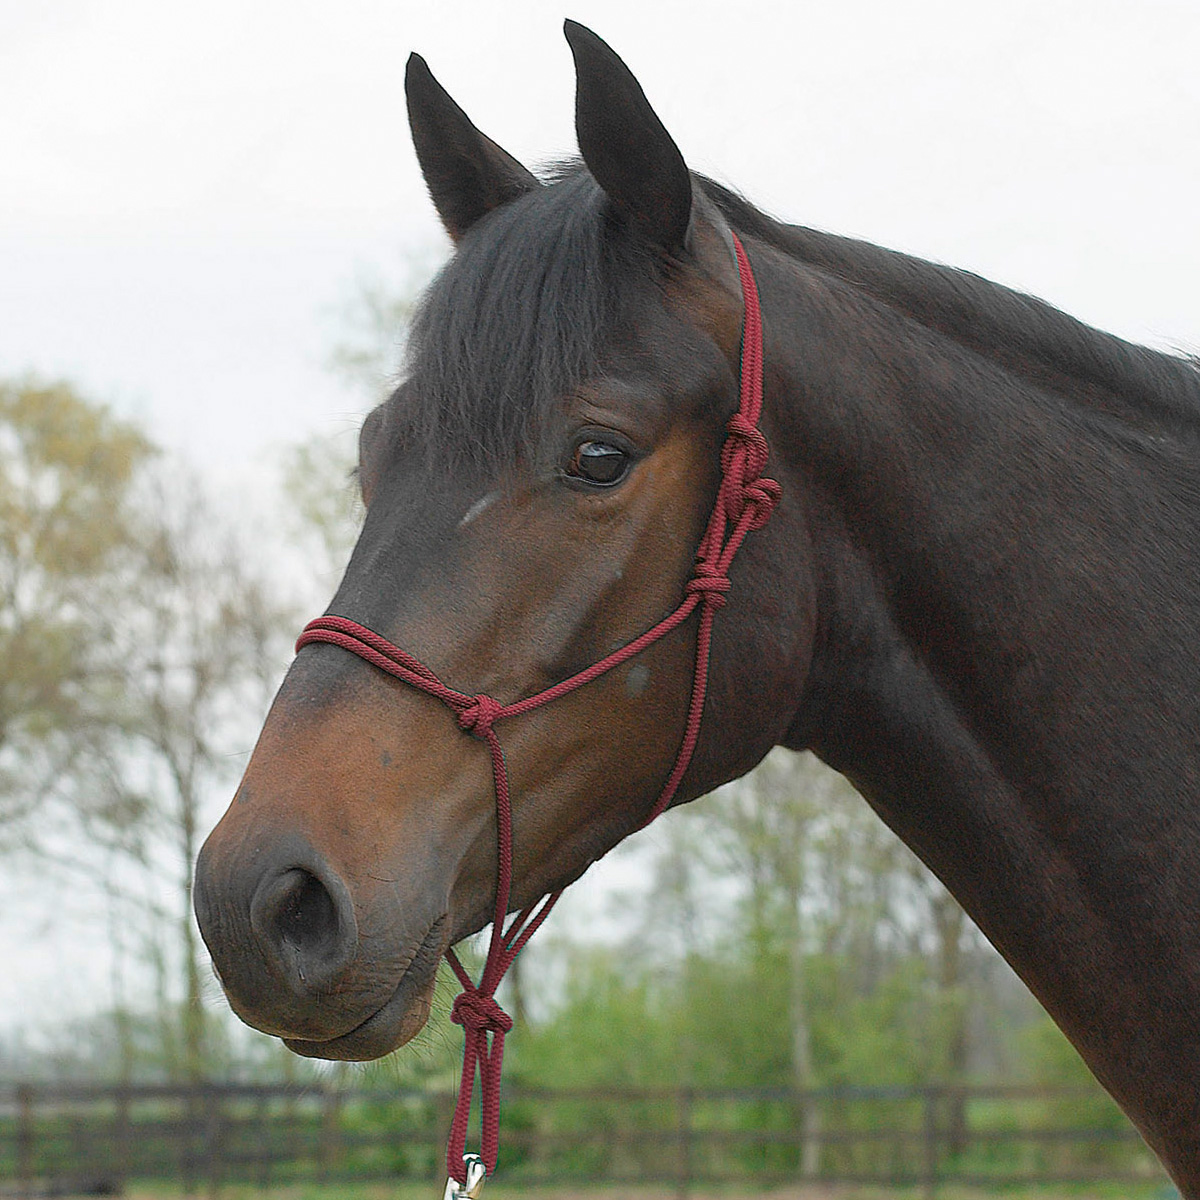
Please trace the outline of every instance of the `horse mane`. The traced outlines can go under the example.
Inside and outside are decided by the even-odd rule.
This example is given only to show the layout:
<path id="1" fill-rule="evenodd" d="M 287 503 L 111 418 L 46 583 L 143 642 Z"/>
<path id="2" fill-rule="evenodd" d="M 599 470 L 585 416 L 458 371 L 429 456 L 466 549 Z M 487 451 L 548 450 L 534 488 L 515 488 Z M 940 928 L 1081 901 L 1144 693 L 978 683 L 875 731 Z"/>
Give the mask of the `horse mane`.
<path id="1" fill-rule="evenodd" d="M 563 415 L 564 399 L 599 368 L 606 337 L 627 318 L 641 285 L 657 286 L 662 261 L 615 217 L 599 186 L 579 160 L 554 164 L 542 174 L 547 185 L 493 211 L 471 228 L 417 307 L 407 342 L 405 381 L 391 397 L 395 435 L 446 469 L 472 467 L 499 474 L 548 452 L 546 433 Z M 776 221 L 727 188 L 699 175 L 694 183 L 737 230 L 845 283 L 1038 387 L 1155 434 L 1165 428 L 1200 430 L 1200 368 L 1194 360 L 1153 350 L 1098 331 L 1043 302 L 968 272 L 925 261 L 864 242 Z"/>
<path id="2" fill-rule="evenodd" d="M 1129 342 L 1096 329 L 1035 298 L 963 270 L 943 266 L 857 240 L 775 221 L 732 191 L 708 179 L 699 180 L 704 192 L 734 226 L 809 265 L 836 277 L 1029 382 L 1137 425 L 1158 423 L 1195 430 L 1200 419 L 1200 363 L 1194 358 L 1168 354 Z"/>

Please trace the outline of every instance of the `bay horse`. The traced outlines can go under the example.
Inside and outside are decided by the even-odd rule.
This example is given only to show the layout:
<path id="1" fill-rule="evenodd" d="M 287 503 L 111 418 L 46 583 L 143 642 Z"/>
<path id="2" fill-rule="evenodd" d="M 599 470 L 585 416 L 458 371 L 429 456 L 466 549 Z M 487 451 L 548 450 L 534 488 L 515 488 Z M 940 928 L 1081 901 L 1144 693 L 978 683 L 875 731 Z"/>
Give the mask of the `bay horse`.
<path id="1" fill-rule="evenodd" d="M 646 819 L 687 735 L 689 696 L 707 603 L 635 657 L 519 717 L 502 711 L 627 646 L 680 604 L 720 489 L 726 428 L 739 405 L 740 352 L 749 302 L 730 246 L 743 247 L 761 298 L 764 367 L 761 424 L 780 501 L 770 521 L 749 533 L 723 584 L 699 737 L 671 803 L 684 802 L 746 772 L 775 745 L 811 750 L 854 783 L 886 822 L 934 870 L 1038 997 L 1191 1199 L 1200 1198 L 1200 379 L 1197 364 L 1108 337 L 1033 299 L 967 274 L 855 241 L 780 223 L 688 168 L 627 66 L 591 31 L 566 23 L 577 72 L 576 124 L 581 157 L 538 178 L 478 130 L 414 54 L 405 77 L 411 128 L 426 183 L 457 251 L 425 296 L 411 332 L 407 379 L 362 425 L 359 470 L 366 522 L 328 615 L 414 657 L 426 674 L 473 702 L 488 747 L 465 735 L 438 695 L 382 672 L 337 644 L 305 644 L 284 679 L 235 798 L 198 858 L 194 908 L 233 1010 L 305 1056 L 372 1059 L 411 1039 L 428 1017 L 436 965 L 446 948 L 490 922 L 498 890 L 513 911 L 568 883 Z M 497 851 L 499 770 L 511 788 L 510 895 Z"/>

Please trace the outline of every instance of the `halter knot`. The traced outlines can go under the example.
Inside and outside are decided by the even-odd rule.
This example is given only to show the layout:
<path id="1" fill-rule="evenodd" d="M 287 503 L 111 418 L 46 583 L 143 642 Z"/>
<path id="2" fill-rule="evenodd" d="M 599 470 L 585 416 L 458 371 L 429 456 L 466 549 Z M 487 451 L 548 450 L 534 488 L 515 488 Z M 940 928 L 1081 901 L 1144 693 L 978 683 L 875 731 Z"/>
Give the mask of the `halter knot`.
<path id="1" fill-rule="evenodd" d="M 753 510 L 748 529 L 757 531 L 765 525 L 778 501 L 781 489 L 776 481 L 761 477 L 770 453 L 765 436 L 743 411 L 739 410 L 730 417 L 726 425 L 727 435 L 721 457 L 724 479 L 721 490 L 725 517 L 735 524 L 739 523 L 747 509 Z"/>
<path id="2" fill-rule="evenodd" d="M 727 436 L 722 452 L 722 464 L 726 471 L 740 477 L 740 482 L 747 483 L 760 477 L 769 456 L 769 448 L 765 435 L 740 409 L 730 417 L 726 425 Z"/>
<path id="3" fill-rule="evenodd" d="M 471 1031 L 507 1034 L 513 1028 L 513 1020 L 501 1007 L 494 997 L 472 989 L 461 992 L 454 1000 L 451 1013 L 451 1021 Z"/>
<path id="4" fill-rule="evenodd" d="M 693 577 L 686 583 L 685 592 L 690 595 L 699 595 L 704 604 L 717 610 L 726 604 L 726 595 L 732 586 L 729 578 L 709 563 L 702 561 L 697 563 Z"/>
<path id="5" fill-rule="evenodd" d="M 481 739 L 486 739 L 496 719 L 502 715 L 503 707 L 499 702 L 484 693 L 471 698 L 471 703 L 458 713 L 458 723 L 463 730 Z"/>
<path id="6" fill-rule="evenodd" d="M 781 498 L 782 490 L 780 484 L 774 479 L 764 477 L 757 479 L 743 489 L 741 496 L 743 506 L 752 509 L 753 513 L 749 525 L 749 530 L 754 531 L 764 527 Z"/>

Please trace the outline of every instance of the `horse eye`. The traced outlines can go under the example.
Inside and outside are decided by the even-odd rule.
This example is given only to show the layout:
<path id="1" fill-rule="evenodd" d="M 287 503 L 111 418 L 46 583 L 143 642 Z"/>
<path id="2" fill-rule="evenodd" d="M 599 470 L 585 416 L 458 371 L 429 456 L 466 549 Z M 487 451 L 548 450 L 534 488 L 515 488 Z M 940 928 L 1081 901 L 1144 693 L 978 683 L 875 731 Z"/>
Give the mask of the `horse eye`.
<path id="1" fill-rule="evenodd" d="M 609 486 L 619 483 L 628 470 L 630 459 L 628 453 L 613 445 L 598 441 L 584 441 L 576 448 L 567 471 L 568 475 L 596 485 Z"/>

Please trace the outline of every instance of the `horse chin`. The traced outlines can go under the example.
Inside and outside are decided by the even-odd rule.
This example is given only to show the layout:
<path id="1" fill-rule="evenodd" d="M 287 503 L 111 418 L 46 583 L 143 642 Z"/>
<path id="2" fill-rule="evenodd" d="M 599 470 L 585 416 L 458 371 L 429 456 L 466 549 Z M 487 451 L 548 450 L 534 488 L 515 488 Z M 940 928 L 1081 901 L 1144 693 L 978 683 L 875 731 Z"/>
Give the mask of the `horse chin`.
<path id="1" fill-rule="evenodd" d="M 443 921 L 437 921 L 417 951 L 390 998 L 363 1022 L 346 1033 L 324 1040 L 282 1037 L 283 1045 L 298 1055 L 335 1061 L 366 1061 L 379 1058 L 401 1047 L 415 1037 L 426 1024 L 431 1010 L 442 943 Z"/>

